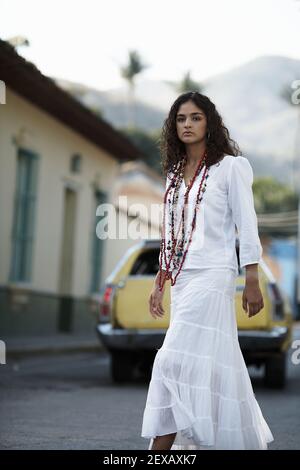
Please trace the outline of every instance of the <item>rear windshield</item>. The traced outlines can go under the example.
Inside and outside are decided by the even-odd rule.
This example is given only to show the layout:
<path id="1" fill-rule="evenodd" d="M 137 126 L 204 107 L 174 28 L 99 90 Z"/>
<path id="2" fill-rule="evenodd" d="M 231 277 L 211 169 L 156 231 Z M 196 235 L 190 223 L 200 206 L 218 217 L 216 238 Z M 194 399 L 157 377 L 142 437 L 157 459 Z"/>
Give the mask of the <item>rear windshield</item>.
<path id="1" fill-rule="evenodd" d="M 153 248 L 142 252 L 137 258 L 133 264 L 129 275 L 156 275 L 159 269 L 159 252 L 160 252 L 159 248 L 155 249 Z M 237 252 L 239 274 L 245 274 L 245 268 L 241 268 L 239 262 L 239 257 Z"/>
<path id="2" fill-rule="evenodd" d="M 159 248 L 157 249 L 150 249 L 145 251 L 140 254 L 133 264 L 132 269 L 131 267 L 130 275 L 148 275 L 157 274 L 159 267 Z"/>

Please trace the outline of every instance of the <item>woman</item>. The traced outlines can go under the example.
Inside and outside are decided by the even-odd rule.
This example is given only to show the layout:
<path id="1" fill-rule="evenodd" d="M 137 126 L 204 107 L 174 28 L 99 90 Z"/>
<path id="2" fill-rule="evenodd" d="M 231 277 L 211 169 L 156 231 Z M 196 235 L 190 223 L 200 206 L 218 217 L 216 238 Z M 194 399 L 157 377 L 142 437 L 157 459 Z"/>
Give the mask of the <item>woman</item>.
<path id="1" fill-rule="evenodd" d="M 257 403 L 247 369 L 239 346 L 235 310 L 235 283 L 238 270 L 235 226 L 239 235 L 239 256 L 241 268 L 245 266 L 246 276 L 242 300 L 242 305 L 249 318 L 257 314 L 264 306 L 258 278 L 258 264 L 262 255 L 252 191 L 253 173 L 249 161 L 241 156 L 238 146 L 230 137 L 215 106 L 206 96 L 196 92 L 189 92 L 179 96 L 172 106 L 163 128 L 161 145 L 164 172 L 167 177 L 159 261 L 160 265 L 149 300 L 150 313 L 155 319 L 164 315 L 162 303 L 166 281 L 171 280 L 170 323 L 162 346 L 155 356 L 143 418 L 142 437 L 150 438 L 149 450 L 188 449 L 267 449 L 267 443 L 274 439 Z"/>

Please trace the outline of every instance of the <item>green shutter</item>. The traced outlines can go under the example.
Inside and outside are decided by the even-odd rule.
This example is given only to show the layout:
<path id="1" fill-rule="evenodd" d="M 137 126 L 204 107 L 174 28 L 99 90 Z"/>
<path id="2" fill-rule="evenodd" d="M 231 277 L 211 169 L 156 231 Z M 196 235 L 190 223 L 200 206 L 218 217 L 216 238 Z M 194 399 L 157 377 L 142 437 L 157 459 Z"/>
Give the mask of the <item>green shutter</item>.
<path id="1" fill-rule="evenodd" d="M 12 251 L 10 277 L 10 281 L 30 281 L 32 276 L 32 262 L 34 235 L 36 204 L 37 184 L 38 162 L 38 155 L 23 149 L 19 149 L 17 159 L 16 187 L 14 205 L 14 214 L 12 232 Z"/>
<path id="2" fill-rule="evenodd" d="M 98 238 L 96 232 L 96 227 L 99 221 L 100 220 L 98 216 L 96 218 L 96 211 L 97 207 L 101 204 L 106 203 L 107 199 L 107 194 L 99 190 L 94 193 L 94 225 L 92 241 L 91 260 L 91 277 L 90 292 L 98 292 L 100 288 L 101 282 L 101 276 L 103 260 L 103 245 L 105 241 Z"/>

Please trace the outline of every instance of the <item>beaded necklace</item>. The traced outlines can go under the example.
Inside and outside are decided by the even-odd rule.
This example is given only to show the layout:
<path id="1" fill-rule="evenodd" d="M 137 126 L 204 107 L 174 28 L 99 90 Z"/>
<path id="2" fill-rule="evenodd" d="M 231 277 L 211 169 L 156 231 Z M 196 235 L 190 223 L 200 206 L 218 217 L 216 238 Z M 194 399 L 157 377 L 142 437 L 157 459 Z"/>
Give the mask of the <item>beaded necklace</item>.
<path id="1" fill-rule="evenodd" d="M 171 181 L 165 193 L 164 201 L 161 242 L 160 246 L 159 285 L 159 290 L 162 291 L 164 284 L 167 279 L 171 279 L 171 285 L 174 285 L 184 263 L 192 238 L 193 233 L 196 225 L 196 217 L 199 206 L 206 188 L 206 181 L 209 175 L 208 172 L 209 168 L 206 165 L 207 150 L 206 149 L 203 156 L 200 160 L 193 177 L 190 181 L 186 189 L 184 196 L 184 202 L 181 213 L 181 217 L 177 233 L 175 238 L 175 232 L 177 208 L 177 204 L 179 196 L 179 192 L 184 176 L 184 171 L 187 161 L 186 154 L 178 163 Z M 191 227 L 188 237 L 185 236 L 185 212 L 188 199 L 189 193 L 193 186 L 195 180 L 203 168 L 205 168 L 198 188 Z M 169 224 L 171 227 L 171 240 L 168 241 L 168 245 L 166 248 L 165 237 L 165 216 L 167 202 L 169 203 L 168 207 L 170 212 L 171 220 Z M 162 282 L 162 262 L 163 258 L 165 262 L 165 277 Z M 172 188 L 174 188 L 173 195 L 168 196 Z M 181 227 L 181 238 L 177 238 Z M 177 273 L 172 277 L 173 270 L 177 270 Z M 170 268 L 173 259 L 173 269 Z"/>

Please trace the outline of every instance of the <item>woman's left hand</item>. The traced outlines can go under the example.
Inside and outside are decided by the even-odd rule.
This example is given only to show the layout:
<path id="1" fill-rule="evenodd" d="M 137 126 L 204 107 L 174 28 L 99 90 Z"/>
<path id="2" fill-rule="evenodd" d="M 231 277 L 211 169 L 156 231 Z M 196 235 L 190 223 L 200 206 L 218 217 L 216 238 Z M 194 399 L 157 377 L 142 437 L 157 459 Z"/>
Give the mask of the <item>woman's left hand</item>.
<path id="1" fill-rule="evenodd" d="M 264 307 L 264 303 L 262 294 L 259 285 L 259 281 L 249 282 L 246 281 L 245 287 L 243 292 L 242 301 L 243 308 L 247 313 L 249 318 L 255 315 Z M 248 313 L 247 311 L 248 307 Z"/>

